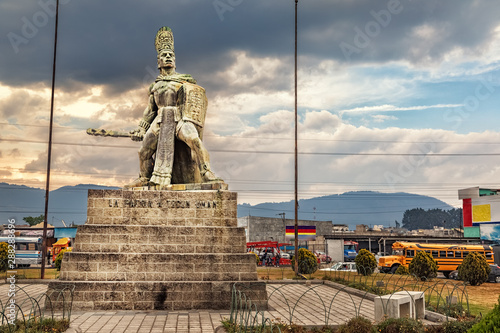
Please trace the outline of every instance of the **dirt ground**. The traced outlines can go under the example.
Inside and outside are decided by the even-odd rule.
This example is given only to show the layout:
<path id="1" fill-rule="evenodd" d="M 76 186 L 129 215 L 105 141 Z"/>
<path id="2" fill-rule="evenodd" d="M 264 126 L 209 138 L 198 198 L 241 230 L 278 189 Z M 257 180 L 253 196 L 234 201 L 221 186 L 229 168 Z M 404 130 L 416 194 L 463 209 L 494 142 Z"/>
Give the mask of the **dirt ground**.
<path id="1" fill-rule="evenodd" d="M 485 283 L 479 286 L 467 286 L 467 290 L 469 298 L 470 303 L 479 305 L 482 308 L 493 309 L 494 305 L 498 302 L 498 298 L 500 295 L 500 283 Z M 481 311 L 484 315 L 485 313 Z"/>

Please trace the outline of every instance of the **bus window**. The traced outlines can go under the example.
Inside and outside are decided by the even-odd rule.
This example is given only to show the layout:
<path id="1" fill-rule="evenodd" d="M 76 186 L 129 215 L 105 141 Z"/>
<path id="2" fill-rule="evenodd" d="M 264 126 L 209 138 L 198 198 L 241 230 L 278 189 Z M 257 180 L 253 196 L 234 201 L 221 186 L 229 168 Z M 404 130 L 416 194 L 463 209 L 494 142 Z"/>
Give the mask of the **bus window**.
<path id="1" fill-rule="evenodd" d="M 453 258 L 454 256 L 454 252 L 452 251 L 447 251 L 447 257 L 449 258 Z"/>
<path id="2" fill-rule="evenodd" d="M 455 257 L 457 258 L 461 258 L 462 256 L 462 252 L 460 251 L 455 251 Z"/>
<path id="3" fill-rule="evenodd" d="M 466 258 L 468 256 L 469 252 L 468 251 L 464 251 L 463 254 L 463 258 Z"/>
<path id="4" fill-rule="evenodd" d="M 406 253 L 406 257 L 414 257 L 415 253 L 415 251 L 413 250 L 407 250 Z"/>
<path id="5" fill-rule="evenodd" d="M 437 250 L 433 250 L 432 252 L 432 256 L 433 258 L 437 258 L 438 256 L 438 251 Z"/>
<path id="6" fill-rule="evenodd" d="M 492 260 L 493 258 L 493 253 L 491 252 L 486 252 L 486 259 L 488 260 Z"/>
<path id="7" fill-rule="evenodd" d="M 439 257 L 444 258 L 446 258 L 446 251 L 439 251 Z"/>
<path id="8" fill-rule="evenodd" d="M 403 255 L 403 250 L 401 249 L 393 249 L 393 253 L 391 254 L 401 256 Z"/>
<path id="9" fill-rule="evenodd" d="M 429 250 L 425 250 L 426 253 L 431 254 L 431 251 Z"/>

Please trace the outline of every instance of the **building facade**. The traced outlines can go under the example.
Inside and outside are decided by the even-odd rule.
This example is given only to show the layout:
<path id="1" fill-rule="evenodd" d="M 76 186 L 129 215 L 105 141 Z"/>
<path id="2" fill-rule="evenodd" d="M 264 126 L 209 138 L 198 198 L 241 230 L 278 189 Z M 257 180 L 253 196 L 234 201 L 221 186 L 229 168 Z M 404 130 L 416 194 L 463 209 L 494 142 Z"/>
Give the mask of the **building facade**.
<path id="1" fill-rule="evenodd" d="M 458 193 L 459 199 L 463 200 L 463 215 L 464 237 L 479 237 L 483 240 L 494 241 L 500 241 L 500 189 L 489 189 L 475 187 L 459 190 Z"/>

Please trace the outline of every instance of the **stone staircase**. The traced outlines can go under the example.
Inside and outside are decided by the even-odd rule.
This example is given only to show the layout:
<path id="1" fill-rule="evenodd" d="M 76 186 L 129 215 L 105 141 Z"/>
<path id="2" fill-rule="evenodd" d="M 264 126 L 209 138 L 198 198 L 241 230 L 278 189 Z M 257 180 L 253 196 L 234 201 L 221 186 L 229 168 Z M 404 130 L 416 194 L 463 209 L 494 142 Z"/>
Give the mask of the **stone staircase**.
<path id="1" fill-rule="evenodd" d="M 244 228 L 237 227 L 236 205 L 236 193 L 217 190 L 195 191 L 175 191 L 89 190 L 87 224 L 78 227 L 73 252 L 65 253 L 61 268 L 60 281 L 51 283 L 54 288 L 59 284 L 75 284 L 73 309 L 109 310 L 113 309 L 150 310 L 230 309 L 231 289 L 234 284 L 251 291 L 253 301 L 265 306 L 267 299 L 265 284 L 257 281 L 255 256 L 246 252 L 246 242 Z"/>

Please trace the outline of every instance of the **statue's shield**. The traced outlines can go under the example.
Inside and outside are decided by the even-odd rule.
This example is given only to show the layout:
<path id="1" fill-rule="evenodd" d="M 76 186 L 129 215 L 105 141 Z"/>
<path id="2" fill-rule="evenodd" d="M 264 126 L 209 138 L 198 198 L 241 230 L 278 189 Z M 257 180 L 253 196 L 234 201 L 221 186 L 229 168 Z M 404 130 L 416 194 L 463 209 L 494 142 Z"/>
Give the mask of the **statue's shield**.
<path id="1" fill-rule="evenodd" d="M 184 121 L 189 121 L 201 127 L 205 126 L 204 125 L 207 108 L 207 103 L 208 105 L 205 89 L 195 84 L 188 83 L 184 83 L 178 92 L 178 106 Z"/>

